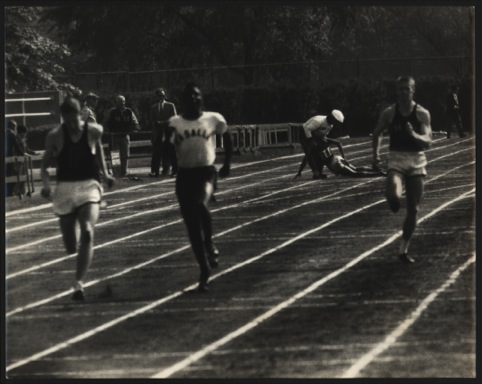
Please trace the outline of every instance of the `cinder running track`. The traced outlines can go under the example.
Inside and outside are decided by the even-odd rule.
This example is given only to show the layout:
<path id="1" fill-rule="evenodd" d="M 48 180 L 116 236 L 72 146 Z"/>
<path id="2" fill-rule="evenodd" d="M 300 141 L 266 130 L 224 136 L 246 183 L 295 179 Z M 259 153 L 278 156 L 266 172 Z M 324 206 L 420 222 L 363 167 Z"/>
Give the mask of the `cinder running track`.
<path id="1" fill-rule="evenodd" d="M 179 213 L 172 179 L 146 180 L 141 184 L 123 185 L 105 195 L 109 208 L 102 210 L 95 234 L 95 257 L 88 276 L 85 303 L 72 303 L 69 288 L 74 277 L 75 256 L 65 254 L 57 222 L 48 205 L 8 211 L 6 220 L 7 304 L 7 376 L 16 379 L 61 378 L 359 378 L 475 377 L 475 146 L 473 139 L 447 140 L 437 137 L 427 154 L 429 161 L 425 195 L 410 250 L 417 263 L 407 266 L 398 262 L 397 251 L 405 204 L 398 215 L 391 214 L 384 199 L 384 178 L 355 179 L 330 175 L 327 180 L 312 181 L 307 170 L 300 179 L 293 180 L 302 155 L 297 154 L 233 165 L 231 177 L 220 181 L 217 202 L 212 204 L 215 240 L 221 252 L 220 268 L 214 270 L 209 293 L 193 293 L 199 273 Z M 370 138 L 342 139 L 348 159 L 357 165 L 370 165 L 371 145 Z"/>

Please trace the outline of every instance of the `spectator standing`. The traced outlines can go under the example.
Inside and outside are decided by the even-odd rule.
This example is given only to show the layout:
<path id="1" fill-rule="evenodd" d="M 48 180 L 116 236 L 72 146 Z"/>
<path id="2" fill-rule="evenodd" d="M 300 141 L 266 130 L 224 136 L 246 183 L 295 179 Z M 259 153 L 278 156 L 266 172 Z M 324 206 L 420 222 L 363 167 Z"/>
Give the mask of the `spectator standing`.
<path id="1" fill-rule="evenodd" d="M 15 120 L 9 120 L 7 123 L 6 138 L 6 142 L 5 153 L 6 157 L 23 156 L 23 151 L 19 143 L 17 135 L 17 124 Z M 13 163 L 8 163 L 10 164 L 6 164 L 6 176 L 15 176 L 19 170 L 17 164 Z M 17 187 L 15 183 L 6 183 L 6 196 L 13 196 Z"/>
<path id="2" fill-rule="evenodd" d="M 128 158 L 130 155 L 130 138 L 129 134 L 135 131 L 139 131 L 140 127 L 137 119 L 133 111 L 126 107 L 125 97 L 119 94 L 116 98 L 116 107 L 111 110 L 108 120 L 107 126 L 112 138 L 112 143 L 114 147 L 119 149 L 119 153 L 121 166 L 121 177 L 127 176 Z"/>
<path id="3" fill-rule="evenodd" d="M 29 148 L 27 142 L 27 127 L 23 125 L 19 125 L 17 128 L 17 138 L 19 146 L 23 155 L 26 156 L 36 155 L 37 153 Z M 18 192 L 22 194 L 26 194 L 25 181 L 21 181 L 18 187 Z M 25 168 L 25 164 L 22 162 L 19 166 L 19 171 L 20 175 L 24 175 L 29 171 Z"/>
<path id="4" fill-rule="evenodd" d="M 91 92 L 90 92 L 86 95 L 84 104 L 81 113 L 82 120 L 88 122 L 95 123 L 97 122 L 95 110 L 98 101 L 98 97 L 95 93 Z"/>
<path id="5" fill-rule="evenodd" d="M 458 132 L 460 138 L 467 136 L 463 133 L 463 126 L 460 113 L 460 106 L 458 96 L 459 88 L 457 85 L 453 85 L 450 91 L 447 96 L 446 108 L 447 116 L 447 139 L 451 139 L 451 133 L 454 127 Z"/>
<path id="6" fill-rule="evenodd" d="M 150 177 L 158 177 L 160 168 L 162 161 L 162 175 L 167 175 L 172 164 L 172 175 L 177 174 L 177 165 L 174 157 L 170 156 L 170 152 L 174 150 L 172 145 L 167 138 L 167 134 L 166 130 L 167 124 L 162 124 L 177 114 L 175 104 L 166 101 L 166 94 L 164 89 L 160 88 L 155 91 L 156 103 L 151 106 L 150 124 L 152 131 L 152 136 L 151 141 L 153 146 L 152 150 L 151 167 Z M 173 165 L 170 158 L 172 158 Z"/>

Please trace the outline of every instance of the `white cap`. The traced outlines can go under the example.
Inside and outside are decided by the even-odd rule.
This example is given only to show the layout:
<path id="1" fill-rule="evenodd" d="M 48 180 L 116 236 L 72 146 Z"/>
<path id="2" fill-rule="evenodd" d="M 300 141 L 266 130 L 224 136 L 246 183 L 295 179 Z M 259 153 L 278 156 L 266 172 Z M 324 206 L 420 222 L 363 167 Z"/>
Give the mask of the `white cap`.
<path id="1" fill-rule="evenodd" d="M 343 123 L 344 119 L 344 116 L 342 112 L 336 109 L 332 111 L 331 114 L 335 120 L 336 120 L 341 123 Z"/>

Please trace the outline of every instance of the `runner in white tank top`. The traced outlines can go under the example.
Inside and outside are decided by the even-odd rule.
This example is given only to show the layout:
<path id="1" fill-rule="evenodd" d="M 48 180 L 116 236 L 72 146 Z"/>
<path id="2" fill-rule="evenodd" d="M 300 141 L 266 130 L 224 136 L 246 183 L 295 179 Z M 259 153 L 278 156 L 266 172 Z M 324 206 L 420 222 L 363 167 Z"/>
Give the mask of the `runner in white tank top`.
<path id="1" fill-rule="evenodd" d="M 219 177 L 229 177 L 232 148 L 231 138 L 224 117 L 216 112 L 202 112 L 203 104 L 202 93 L 195 84 L 190 83 L 185 88 L 182 95 L 182 115 L 171 117 L 169 121 L 169 133 L 171 142 L 175 145 L 179 170 L 176 180 L 176 193 L 193 251 L 200 268 L 199 291 L 207 291 L 210 269 L 218 266 L 219 253 L 212 240 L 212 233 L 211 214 L 208 206 L 216 186 L 217 174 L 214 164 L 216 152 L 215 143 L 216 134 L 223 135 L 224 149 L 224 164 L 219 171 Z"/>

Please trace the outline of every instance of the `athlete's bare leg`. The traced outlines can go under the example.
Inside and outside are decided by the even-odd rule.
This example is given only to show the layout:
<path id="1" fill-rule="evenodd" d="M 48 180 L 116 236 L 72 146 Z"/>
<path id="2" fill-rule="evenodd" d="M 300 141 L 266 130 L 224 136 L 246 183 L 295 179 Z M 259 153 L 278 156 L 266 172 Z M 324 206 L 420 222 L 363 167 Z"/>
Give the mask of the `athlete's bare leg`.
<path id="1" fill-rule="evenodd" d="M 77 259 L 76 280 L 81 281 L 83 280 L 92 261 L 93 255 L 94 228 L 99 216 L 99 204 L 95 203 L 88 203 L 79 208 L 77 215 L 80 227 L 80 244 Z"/>
<path id="2" fill-rule="evenodd" d="M 208 205 L 211 198 L 214 192 L 214 188 L 212 183 L 206 182 L 204 189 L 204 193 L 201 198 L 201 202 L 198 207 L 199 209 L 199 214 L 200 220 L 205 242 L 212 242 L 212 220 Z"/>
<path id="3" fill-rule="evenodd" d="M 77 217 L 75 213 L 59 217 L 59 223 L 65 247 L 68 254 L 73 254 L 77 252 L 77 244 L 80 234 L 80 228 L 78 224 Z"/>
<path id="4" fill-rule="evenodd" d="M 414 176 L 406 179 L 405 183 L 406 189 L 407 212 L 403 227 L 402 242 L 400 248 L 400 254 L 407 253 L 410 240 L 416 227 L 418 210 L 422 199 L 424 188 L 425 179 L 424 176 Z"/>
<path id="5" fill-rule="evenodd" d="M 403 176 L 399 173 L 390 169 L 387 174 L 386 185 L 386 198 L 391 210 L 395 213 L 399 211 L 400 207 L 400 201 L 402 196 L 403 186 Z"/>

